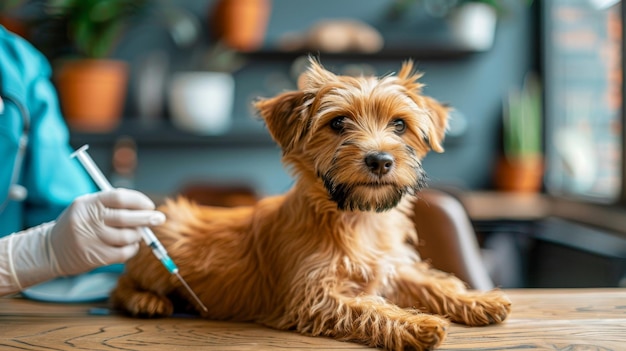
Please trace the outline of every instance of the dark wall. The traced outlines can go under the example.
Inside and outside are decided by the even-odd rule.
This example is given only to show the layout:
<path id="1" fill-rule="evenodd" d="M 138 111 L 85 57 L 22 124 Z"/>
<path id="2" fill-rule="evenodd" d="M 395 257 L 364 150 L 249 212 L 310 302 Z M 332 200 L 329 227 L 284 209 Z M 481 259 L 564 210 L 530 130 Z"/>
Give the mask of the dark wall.
<path id="1" fill-rule="evenodd" d="M 458 186 L 471 189 L 490 189 L 492 171 L 499 147 L 499 132 L 502 102 L 509 88 L 520 85 L 525 74 L 535 63 L 534 21 L 531 9 L 526 6 L 524 1 L 507 1 L 506 11 L 499 19 L 494 45 L 490 51 L 451 56 L 425 57 L 422 52 L 409 49 L 413 43 L 427 43 L 446 46 L 445 26 L 444 21 L 430 18 L 418 11 L 403 19 L 390 21 L 384 16 L 390 2 L 374 0 L 311 1 L 297 0 L 274 0 L 265 45 L 270 48 L 286 32 L 300 32 L 322 17 L 353 17 L 360 18 L 378 28 L 394 43 L 407 43 L 407 54 L 385 58 L 320 56 L 322 63 L 332 70 L 340 70 L 349 63 L 368 63 L 380 74 L 396 71 L 404 59 L 415 56 L 419 70 L 424 72 L 425 93 L 456 108 L 453 123 L 456 129 L 460 122 L 467 122 L 465 132 L 446 141 L 446 153 L 428 155 L 424 164 L 433 184 Z M 136 187 L 152 193 L 172 193 L 183 183 L 193 179 L 208 179 L 218 182 L 248 182 L 264 194 L 278 193 L 288 189 L 290 178 L 280 164 L 280 153 L 273 145 L 246 147 L 225 147 L 187 144 L 183 145 L 139 145 L 139 167 L 136 179 Z M 269 96 L 284 88 L 295 86 L 289 70 L 294 56 L 283 58 L 272 55 L 250 55 L 245 67 L 235 73 L 237 89 L 234 112 L 235 128 L 260 124 L 251 117 L 250 100 L 256 96 Z M 115 56 L 131 61 L 134 73 L 138 71 L 147 54 L 162 50 L 168 54 L 171 71 L 190 69 L 195 48 L 179 48 L 174 45 L 167 32 L 154 17 L 136 25 L 121 44 Z M 208 28 L 206 16 L 214 2 L 188 0 L 181 3 L 201 17 L 203 28 Z M 128 119 L 138 118 L 132 81 L 126 111 Z M 107 165 L 108 145 L 103 144 L 94 153 Z M 201 42 L 210 42 L 210 33 L 204 33 Z"/>

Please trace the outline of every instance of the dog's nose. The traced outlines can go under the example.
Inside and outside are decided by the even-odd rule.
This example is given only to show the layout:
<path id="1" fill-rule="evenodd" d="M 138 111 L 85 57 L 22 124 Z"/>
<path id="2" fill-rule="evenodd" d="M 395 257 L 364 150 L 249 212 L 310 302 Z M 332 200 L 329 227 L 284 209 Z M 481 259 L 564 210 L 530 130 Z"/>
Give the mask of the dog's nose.
<path id="1" fill-rule="evenodd" d="M 389 154 L 385 152 L 378 152 L 369 154 L 365 158 L 365 162 L 370 171 L 376 175 L 381 177 L 389 172 L 393 166 L 394 162 L 394 158 Z"/>

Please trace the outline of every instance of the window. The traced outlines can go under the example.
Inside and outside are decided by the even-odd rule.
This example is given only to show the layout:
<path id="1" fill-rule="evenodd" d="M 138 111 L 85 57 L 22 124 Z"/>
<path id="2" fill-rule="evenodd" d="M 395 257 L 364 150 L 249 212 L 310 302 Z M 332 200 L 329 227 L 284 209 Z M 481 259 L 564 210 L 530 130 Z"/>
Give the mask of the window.
<path id="1" fill-rule="evenodd" d="M 561 196 L 587 199 L 596 202 L 612 203 L 620 199 L 622 191 L 622 75 L 622 14 L 620 1 L 592 0 L 553 0 L 544 2 L 545 47 L 544 66 L 546 109 L 546 187 L 549 193 Z"/>
<path id="2" fill-rule="evenodd" d="M 545 99 L 546 145 L 546 168 L 545 183 L 547 192 L 554 201 L 554 215 L 614 230 L 626 235 L 626 189 L 624 141 L 623 86 L 624 69 L 623 50 L 623 7 L 620 0 L 543 0 L 542 5 L 543 72 Z"/>

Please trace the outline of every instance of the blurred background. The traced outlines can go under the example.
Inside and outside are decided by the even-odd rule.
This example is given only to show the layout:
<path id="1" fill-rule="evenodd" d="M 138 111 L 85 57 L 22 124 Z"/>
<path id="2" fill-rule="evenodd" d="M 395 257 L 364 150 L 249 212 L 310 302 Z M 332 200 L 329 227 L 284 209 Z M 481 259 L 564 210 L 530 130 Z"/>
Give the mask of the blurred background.
<path id="1" fill-rule="evenodd" d="M 158 199 L 182 192 L 207 203 L 227 206 L 251 203 L 259 197 L 287 191 L 293 181 L 280 162 L 280 152 L 251 107 L 252 100 L 295 88 L 297 76 L 305 68 L 307 55 L 317 56 L 325 67 L 338 74 L 387 74 L 397 71 L 404 60 L 413 59 L 424 74 L 425 93 L 454 107 L 443 154 L 429 154 L 424 162 L 431 187 L 450 192 L 466 206 L 494 282 L 501 287 L 581 287 L 626 285 L 626 223 L 623 127 L 624 14 L 620 0 L 346 0 L 4 0 L 0 6 L 0 24 L 26 38 L 49 58 L 74 148 L 89 143 L 92 156 L 115 185 L 136 188 Z M 110 92 L 89 92 L 90 88 L 110 88 Z M 74 71 L 97 66 L 102 72 Z"/>

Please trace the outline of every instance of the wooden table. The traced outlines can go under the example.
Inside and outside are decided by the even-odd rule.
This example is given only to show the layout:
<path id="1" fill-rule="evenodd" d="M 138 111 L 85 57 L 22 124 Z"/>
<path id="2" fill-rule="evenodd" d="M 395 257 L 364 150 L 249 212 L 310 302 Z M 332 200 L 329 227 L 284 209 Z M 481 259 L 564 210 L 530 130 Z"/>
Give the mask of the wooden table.
<path id="1" fill-rule="evenodd" d="M 104 307 L 104 304 L 55 304 L 35 302 L 18 298 L 0 298 L 0 349 L 39 350 L 261 350 L 336 350 L 369 349 L 357 344 L 332 340 L 327 338 L 302 336 L 293 332 L 276 331 L 258 325 L 207 321 L 191 317 L 182 317 L 162 319 L 135 319 L 117 315 L 93 315 L 93 307 Z M 603 289 L 508 290 L 509 295 L 513 302 L 513 313 L 504 324 L 486 327 L 467 327 L 454 324 L 440 350 L 626 350 L 626 289 Z"/>
<path id="2" fill-rule="evenodd" d="M 512 193 L 493 191 L 471 191 L 467 192 L 459 192 L 455 194 L 464 207 L 471 219 L 476 221 L 511 220 L 535 220 L 544 218 L 550 215 L 552 210 L 551 203 L 546 196 L 538 193 Z"/>

